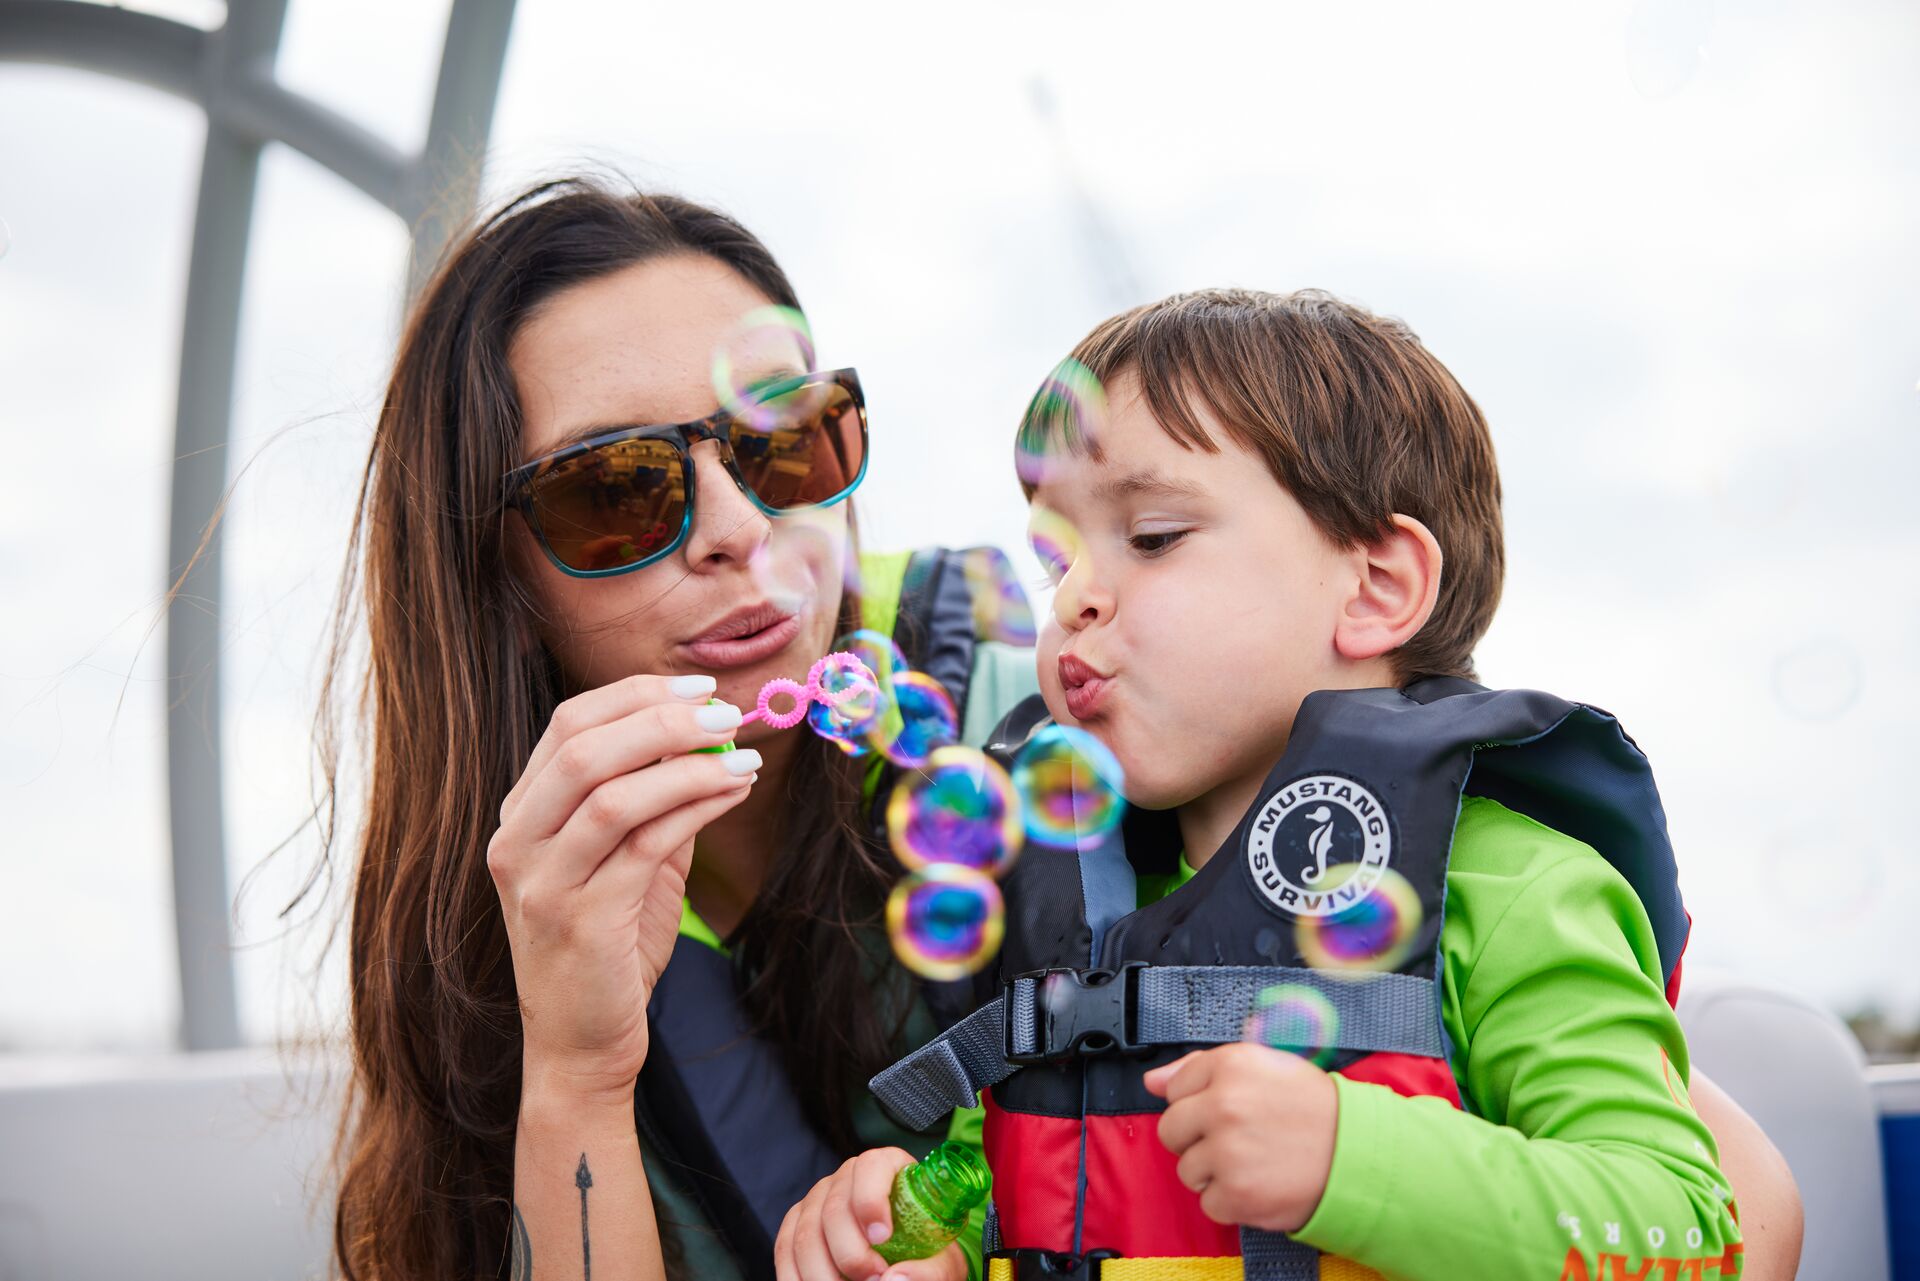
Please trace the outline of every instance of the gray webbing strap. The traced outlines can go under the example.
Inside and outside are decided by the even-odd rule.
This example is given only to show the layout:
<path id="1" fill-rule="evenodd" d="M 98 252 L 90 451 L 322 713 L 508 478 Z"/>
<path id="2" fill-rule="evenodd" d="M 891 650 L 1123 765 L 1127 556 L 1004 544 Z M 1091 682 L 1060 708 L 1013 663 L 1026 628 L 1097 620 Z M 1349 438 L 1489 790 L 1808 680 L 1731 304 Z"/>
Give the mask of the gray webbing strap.
<path id="1" fill-rule="evenodd" d="M 1140 972 L 1137 1039 L 1144 1045 L 1195 1043 L 1215 1044 L 1241 1040 L 1248 1015 L 1262 991 L 1278 985 L 1311 988 L 1329 1003 L 1338 1019 L 1324 1049 L 1364 1052 L 1393 1052 L 1439 1057 L 1444 1054 L 1437 986 L 1432 979 L 1396 973 L 1334 973 L 1286 967 L 1188 967 L 1154 966 Z"/>
<path id="2" fill-rule="evenodd" d="M 1244 1281 L 1319 1281 L 1319 1252 L 1311 1247 L 1295 1241 L 1282 1233 L 1242 1227 L 1240 1233 Z"/>
<path id="3" fill-rule="evenodd" d="M 1317 1049 L 1444 1056 L 1437 984 L 1431 979 L 1395 973 L 1333 974 L 1293 967 L 1149 966 L 1138 971 L 1134 1044 L 1141 1047 L 1187 1044 L 1221 1044 L 1239 1040 L 1260 993 L 1277 985 L 1304 987 L 1316 992 L 1333 1011 L 1332 1035 Z M 914 1053 L 876 1075 L 869 1083 L 874 1096 L 897 1119 L 914 1130 L 925 1129 L 954 1108 L 974 1106 L 979 1092 L 1009 1077 L 1018 1067 L 1004 1056 L 1008 1044 L 1018 1056 L 1043 1051 L 1043 979 L 1015 978 L 1006 995 L 981 1008 Z"/>
<path id="4" fill-rule="evenodd" d="M 1008 1077 L 1016 1068 L 1004 1058 L 1004 998 L 996 998 L 909 1056 L 878 1073 L 869 1082 L 870 1091 L 888 1112 L 910 1129 L 923 1130 L 954 1109 L 975 1106 L 978 1092 Z M 1027 1000 L 1031 1018 L 1031 996 Z"/>

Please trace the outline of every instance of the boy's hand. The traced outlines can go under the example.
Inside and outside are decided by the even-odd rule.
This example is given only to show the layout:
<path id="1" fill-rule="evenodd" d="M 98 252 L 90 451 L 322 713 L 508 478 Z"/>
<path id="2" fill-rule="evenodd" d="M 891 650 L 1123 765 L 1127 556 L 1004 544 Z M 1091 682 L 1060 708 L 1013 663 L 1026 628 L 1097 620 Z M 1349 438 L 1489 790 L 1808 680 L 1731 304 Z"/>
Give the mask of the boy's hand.
<path id="1" fill-rule="evenodd" d="M 889 1266 L 871 1246 L 891 1236 L 890 1192 L 896 1174 L 916 1159 L 901 1148 L 871 1149 L 848 1160 L 833 1174 L 819 1181 L 801 1202 L 787 1212 L 773 1248 L 778 1281 L 835 1281 L 885 1277 L 892 1281 L 966 1281 L 967 1259 L 956 1242 L 929 1259 L 908 1261 Z"/>
<path id="2" fill-rule="evenodd" d="M 1195 1052 L 1145 1074 L 1145 1088 L 1170 1102 L 1157 1127 L 1161 1142 L 1179 1157 L 1177 1172 L 1182 1184 L 1199 1194 L 1202 1211 L 1217 1223 L 1291 1232 L 1308 1222 L 1324 1193 L 1333 1154 L 1337 1115 L 1337 1094 L 1330 1075 L 1296 1055 L 1251 1043 L 1238 1043 Z"/>

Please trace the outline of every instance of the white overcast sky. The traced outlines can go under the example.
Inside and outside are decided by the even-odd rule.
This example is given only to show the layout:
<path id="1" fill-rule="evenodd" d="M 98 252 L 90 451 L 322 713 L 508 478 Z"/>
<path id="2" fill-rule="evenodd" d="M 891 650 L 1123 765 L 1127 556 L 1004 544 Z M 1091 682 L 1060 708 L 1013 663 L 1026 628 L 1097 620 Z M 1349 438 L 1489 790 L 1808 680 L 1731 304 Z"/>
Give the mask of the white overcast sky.
<path id="1" fill-rule="evenodd" d="M 1021 543 L 1025 514 L 1009 468 L 1011 423 L 1042 373 L 1093 323 L 1125 303 L 1204 284 L 1326 288 L 1408 320 L 1488 412 L 1502 460 L 1511 566 L 1503 609 L 1479 656 L 1490 683 L 1544 687 L 1615 711 L 1655 761 L 1696 926 L 1689 964 L 1727 967 L 1831 1003 L 1920 1018 L 1920 858 L 1900 800 L 1914 788 L 1920 534 L 1912 488 L 1920 461 L 1920 9 L 1894 0 L 1509 4 L 989 4 L 941 9 L 883 4 L 676 6 L 521 0 L 489 160 L 489 193 L 587 162 L 731 208 L 770 243 L 795 281 L 828 365 L 858 364 L 872 401 L 877 457 L 860 499 L 872 544 Z M 0 528 L 0 1047 L 164 1046 L 178 1017 L 167 867 L 160 639 L 149 634 L 165 573 L 165 513 L 181 303 L 203 125 L 194 107 L 83 73 L 0 63 L 0 414 L 8 488 Z M 248 462 L 227 539 L 227 837 L 235 882 L 301 818 L 318 637 L 395 327 L 406 236 L 396 221 L 299 157 L 273 150 L 264 167 L 247 284 L 232 473 Z M 409 148 L 422 138 L 445 4 L 294 0 L 280 67 L 282 77 Z M 311 1008 L 270 928 L 287 875 L 269 870 L 242 909 L 244 1024 L 255 1039 L 338 1018 L 337 989 Z"/>

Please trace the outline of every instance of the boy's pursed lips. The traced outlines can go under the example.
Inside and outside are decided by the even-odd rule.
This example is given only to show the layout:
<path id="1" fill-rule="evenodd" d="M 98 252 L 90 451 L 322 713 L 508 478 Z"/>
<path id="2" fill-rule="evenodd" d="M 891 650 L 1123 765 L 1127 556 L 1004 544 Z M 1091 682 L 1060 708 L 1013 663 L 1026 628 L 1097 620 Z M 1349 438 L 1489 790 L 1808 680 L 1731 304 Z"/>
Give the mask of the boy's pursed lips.
<path id="1" fill-rule="evenodd" d="M 1098 713 L 1098 708 L 1112 682 L 1112 677 L 1075 655 L 1063 652 L 1058 658 L 1057 669 L 1068 710 L 1075 720 L 1083 722 Z"/>

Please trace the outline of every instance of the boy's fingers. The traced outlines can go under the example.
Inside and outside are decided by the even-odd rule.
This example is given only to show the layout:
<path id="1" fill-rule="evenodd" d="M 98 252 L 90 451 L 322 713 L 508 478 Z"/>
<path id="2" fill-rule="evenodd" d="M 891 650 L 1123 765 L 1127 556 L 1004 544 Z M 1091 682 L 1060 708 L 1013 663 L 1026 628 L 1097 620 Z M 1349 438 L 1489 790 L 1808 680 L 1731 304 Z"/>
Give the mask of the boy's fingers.
<path id="1" fill-rule="evenodd" d="M 834 1178 L 823 1201 L 820 1221 L 827 1248 L 839 1272 L 844 1276 L 865 1277 L 877 1275 L 884 1270 L 884 1261 L 872 1249 L 866 1233 L 864 1221 L 858 1218 L 850 1206 L 851 1180 L 845 1173 Z"/>
<path id="2" fill-rule="evenodd" d="M 1211 1078 L 1212 1062 L 1209 1051 L 1193 1051 L 1171 1063 L 1155 1069 L 1146 1074 L 1143 1081 L 1149 1092 L 1166 1099 L 1171 1103 L 1204 1089 Z"/>
<path id="3" fill-rule="evenodd" d="M 1210 1145 L 1203 1141 L 1193 1145 L 1181 1156 L 1176 1166 L 1176 1174 L 1183 1186 L 1197 1194 L 1203 1193 L 1213 1180 L 1213 1165 Z"/>
<path id="4" fill-rule="evenodd" d="M 1158 1138 L 1165 1148 L 1177 1156 L 1183 1153 L 1204 1136 L 1203 1105 L 1201 1100 L 1188 1098 L 1170 1105 L 1162 1114 L 1158 1124 Z"/>
<path id="5" fill-rule="evenodd" d="M 850 1206 L 864 1238 L 870 1245 L 887 1240 L 892 1230 L 890 1196 L 893 1183 L 899 1171 L 914 1162 L 914 1157 L 900 1148 L 885 1148 L 863 1153 L 853 1164 Z"/>
<path id="6" fill-rule="evenodd" d="M 793 1260 L 792 1240 L 794 1225 L 797 1216 L 798 1205 L 789 1209 L 784 1217 L 774 1245 L 774 1259 L 776 1270 L 776 1281 L 799 1281 Z"/>
<path id="7" fill-rule="evenodd" d="M 800 1207 L 794 1226 L 792 1248 L 796 1274 L 800 1281 L 836 1281 L 842 1275 L 833 1262 L 821 1229 L 819 1214 L 820 1202 L 812 1195 Z"/>

